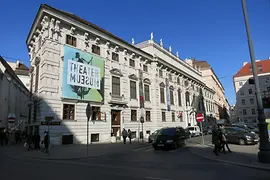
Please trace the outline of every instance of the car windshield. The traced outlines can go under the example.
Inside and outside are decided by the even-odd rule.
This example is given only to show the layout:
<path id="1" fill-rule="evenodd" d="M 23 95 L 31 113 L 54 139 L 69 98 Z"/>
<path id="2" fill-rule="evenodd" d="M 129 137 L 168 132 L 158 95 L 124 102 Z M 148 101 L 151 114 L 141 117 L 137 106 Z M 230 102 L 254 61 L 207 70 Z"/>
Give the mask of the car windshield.
<path id="1" fill-rule="evenodd" d="M 167 135 L 171 136 L 175 134 L 176 133 L 176 129 L 174 128 L 170 128 L 166 129 L 163 129 L 158 132 L 158 135 Z"/>
<path id="2" fill-rule="evenodd" d="M 249 132 L 245 129 L 241 128 L 233 128 L 233 130 L 244 132 Z"/>
<path id="3" fill-rule="evenodd" d="M 190 130 L 194 130 L 194 127 L 189 127 L 186 129 Z"/>
<path id="4" fill-rule="evenodd" d="M 153 132 L 153 135 L 157 134 L 159 131 L 160 130 L 157 130 Z"/>

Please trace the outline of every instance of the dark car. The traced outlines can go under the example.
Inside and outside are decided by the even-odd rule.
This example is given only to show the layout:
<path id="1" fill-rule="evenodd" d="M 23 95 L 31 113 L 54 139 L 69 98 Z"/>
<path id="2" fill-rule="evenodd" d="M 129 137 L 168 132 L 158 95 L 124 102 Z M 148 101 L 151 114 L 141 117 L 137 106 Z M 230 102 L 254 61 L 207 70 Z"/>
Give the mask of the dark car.
<path id="1" fill-rule="evenodd" d="M 153 142 L 156 136 L 160 129 L 159 129 L 155 131 L 148 137 L 148 142 L 151 143 Z"/>
<path id="2" fill-rule="evenodd" d="M 176 149 L 184 145 L 186 141 L 186 133 L 183 127 L 172 127 L 170 128 L 162 128 L 157 134 L 152 144 L 155 150 L 159 148 L 168 149 Z"/>
<path id="3" fill-rule="evenodd" d="M 234 124 L 230 127 L 236 127 L 247 130 L 248 131 L 252 133 L 260 134 L 259 133 L 259 129 L 256 127 L 254 127 L 250 125 L 234 125 Z"/>
<path id="4" fill-rule="evenodd" d="M 209 127 L 207 127 L 203 129 L 204 136 L 205 135 L 212 134 L 212 129 Z"/>
<path id="5" fill-rule="evenodd" d="M 236 127 L 225 127 L 223 130 L 228 142 L 231 143 L 235 143 L 240 145 L 251 144 L 257 144 L 259 142 L 259 138 L 257 134 L 249 132 L 248 130 Z"/>

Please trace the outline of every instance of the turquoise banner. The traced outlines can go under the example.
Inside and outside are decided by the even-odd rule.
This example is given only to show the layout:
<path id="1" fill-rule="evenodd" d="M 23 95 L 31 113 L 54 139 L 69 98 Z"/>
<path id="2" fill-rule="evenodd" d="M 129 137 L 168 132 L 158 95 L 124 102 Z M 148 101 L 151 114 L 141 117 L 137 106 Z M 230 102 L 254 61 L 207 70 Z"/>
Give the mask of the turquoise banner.
<path id="1" fill-rule="evenodd" d="M 67 46 L 64 46 L 64 66 L 63 73 L 62 94 L 63 98 L 72 99 L 83 100 L 97 102 L 104 102 L 104 59 L 99 56 L 89 53 Z"/>

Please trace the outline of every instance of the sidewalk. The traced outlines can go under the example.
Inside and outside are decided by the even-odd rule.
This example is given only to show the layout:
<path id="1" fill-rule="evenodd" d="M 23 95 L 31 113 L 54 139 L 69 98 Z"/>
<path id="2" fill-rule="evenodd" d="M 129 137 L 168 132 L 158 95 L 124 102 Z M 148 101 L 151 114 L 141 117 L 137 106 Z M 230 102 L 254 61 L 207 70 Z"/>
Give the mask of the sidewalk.
<path id="1" fill-rule="evenodd" d="M 219 152 L 219 156 L 216 156 L 213 152 L 213 145 L 208 144 L 204 146 L 200 145 L 191 145 L 189 149 L 192 154 L 196 155 L 205 159 L 216 161 L 223 163 L 226 163 L 241 166 L 258 169 L 270 171 L 270 164 L 263 164 L 258 162 L 257 154 L 259 150 L 258 149 L 258 145 L 254 145 L 242 146 L 229 144 L 230 149 L 234 152 L 224 154 Z"/>
<path id="2" fill-rule="evenodd" d="M 142 147 L 147 146 L 149 146 L 149 144 L 140 142 L 134 142 L 131 144 L 116 143 L 112 143 L 104 144 L 106 143 L 94 144 L 89 144 L 88 153 L 88 157 L 87 154 L 87 146 L 85 145 L 65 145 L 53 146 L 51 147 L 49 155 L 38 150 L 31 151 L 27 151 L 27 148 L 26 148 L 22 146 L 16 147 L 17 148 L 16 153 L 13 149 L 13 153 L 5 153 L 7 154 L 14 157 L 21 158 L 44 159 L 51 160 L 59 160 L 78 159 L 82 159 L 86 158 L 97 157 L 114 153 L 121 153 L 130 151 L 133 149 Z"/>

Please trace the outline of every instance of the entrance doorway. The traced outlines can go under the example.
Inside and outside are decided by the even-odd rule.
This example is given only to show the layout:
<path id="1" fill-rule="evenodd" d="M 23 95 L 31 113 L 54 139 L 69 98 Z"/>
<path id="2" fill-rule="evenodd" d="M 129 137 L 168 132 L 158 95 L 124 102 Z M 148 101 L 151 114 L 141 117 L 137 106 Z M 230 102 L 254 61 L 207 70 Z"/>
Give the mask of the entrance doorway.
<path id="1" fill-rule="evenodd" d="M 119 137 L 121 137 L 121 111 L 119 110 L 111 110 L 111 122 L 112 132 L 112 136 Z"/>

